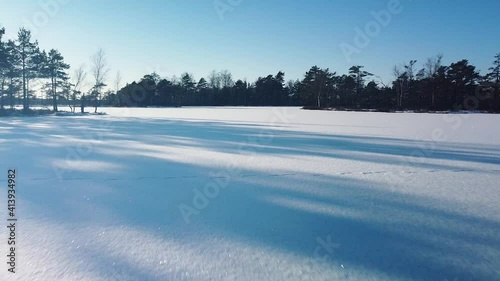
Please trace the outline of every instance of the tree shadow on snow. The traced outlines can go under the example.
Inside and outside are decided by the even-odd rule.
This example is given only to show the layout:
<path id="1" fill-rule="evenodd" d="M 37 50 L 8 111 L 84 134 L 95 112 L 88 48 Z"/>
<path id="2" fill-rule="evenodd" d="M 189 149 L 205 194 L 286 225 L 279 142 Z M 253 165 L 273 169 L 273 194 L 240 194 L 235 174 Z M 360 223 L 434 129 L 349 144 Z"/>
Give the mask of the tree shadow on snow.
<path id="1" fill-rule="evenodd" d="M 339 244 L 329 255 L 329 264 L 333 267 L 358 267 L 400 278 L 415 280 L 496 280 L 500 266 L 500 221 L 467 215 L 451 201 L 439 200 L 416 195 L 391 192 L 376 182 L 333 175 L 310 175 L 306 178 L 296 175 L 270 175 L 261 171 L 243 170 L 241 174 L 252 177 L 238 176 L 231 178 L 227 186 L 187 225 L 179 212 L 179 204 L 192 202 L 194 188 L 202 189 L 206 183 L 214 180 L 206 175 L 215 168 L 199 164 L 177 162 L 160 158 L 125 153 L 137 144 L 159 145 L 174 147 L 186 146 L 233 154 L 241 153 L 241 143 L 260 148 L 255 150 L 258 154 L 283 156 L 317 156 L 333 159 L 353 159 L 364 162 L 434 169 L 458 169 L 454 166 L 433 163 L 401 161 L 400 157 L 406 157 L 414 151 L 423 151 L 417 146 L 432 144 L 398 139 L 334 135 L 277 130 L 219 122 L 195 122 L 139 119 L 113 120 L 101 127 L 88 119 L 78 119 L 78 128 L 73 121 L 44 118 L 41 129 L 17 130 L 6 135 L 6 146 L 20 142 L 24 149 L 40 150 L 31 142 L 38 142 L 50 152 L 33 155 L 33 163 L 40 163 L 49 158 L 66 158 L 68 151 L 51 147 L 50 142 L 57 134 L 95 143 L 92 152 L 85 159 L 104 159 L 108 163 L 123 166 L 123 170 L 92 172 L 79 171 L 79 179 L 72 179 L 71 170 L 63 177 L 64 189 L 50 180 L 38 182 L 38 187 L 23 195 L 25 199 L 38 206 L 42 214 L 55 220 L 75 224 L 93 222 L 93 210 L 104 210 L 118 222 L 137 227 L 166 239 L 177 238 L 201 228 L 211 229 L 214 235 L 238 239 L 305 257 L 314 258 L 318 238 L 331 237 L 332 241 Z M 432 160 L 452 160 L 466 168 L 470 164 L 500 164 L 499 148 L 469 145 L 449 144 L 447 148 L 440 144 L 422 157 Z M 131 275 L 144 280 L 161 280 L 145 272 L 138 264 L 127 268 Z M 261 143 L 254 140 L 263 135 L 272 136 L 271 141 Z M 168 232 L 158 231 L 158 225 L 170 228 Z M 124 153 L 107 153 L 114 148 Z M 93 200 L 81 201 L 85 194 Z M 27 137 L 32 138 L 30 142 L 23 143 Z M 192 236 L 202 242 L 203 237 Z M 118 261 L 127 266 L 128 261 Z"/>

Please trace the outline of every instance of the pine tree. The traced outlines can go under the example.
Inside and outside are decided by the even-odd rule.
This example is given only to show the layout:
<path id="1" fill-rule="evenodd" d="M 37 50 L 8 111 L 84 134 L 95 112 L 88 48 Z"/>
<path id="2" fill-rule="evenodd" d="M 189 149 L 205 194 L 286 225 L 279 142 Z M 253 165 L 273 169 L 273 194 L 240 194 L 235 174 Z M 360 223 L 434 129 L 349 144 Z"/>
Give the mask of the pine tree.
<path id="1" fill-rule="evenodd" d="M 487 74 L 487 77 L 493 82 L 497 84 L 500 84 L 500 53 L 497 53 L 494 58 L 495 58 L 495 61 L 493 63 L 493 67 L 488 68 L 491 72 Z"/>
<path id="2" fill-rule="evenodd" d="M 305 75 L 304 79 L 303 79 L 299 88 L 299 92 L 303 98 L 303 99 L 308 100 L 311 105 L 315 104 L 317 108 L 322 108 L 322 101 L 332 92 L 334 81 L 334 77 L 336 73 L 331 73 L 328 68 L 323 70 L 317 66 L 313 66 Z"/>
<path id="3" fill-rule="evenodd" d="M 52 98 L 53 104 L 53 109 L 56 113 L 58 110 L 58 88 L 62 88 L 63 85 L 67 82 L 69 78 L 67 72 L 70 66 L 64 62 L 64 58 L 59 51 L 52 49 L 48 52 L 46 67 L 47 76 L 50 80 L 50 90 Z"/>
<path id="4" fill-rule="evenodd" d="M 7 74 L 8 74 L 10 68 L 9 63 L 9 54 L 6 43 L 2 41 L 5 33 L 5 29 L 4 28 L 0 28 L 0 110 L 3 110 L 5 101 L 5 88 L 7 84 L 8 78 Z"/>
<path id="5" fill-rule="evenodd" d="M 199 104 L 203 106 L 205 106 L 207 101 L 208 89 L 208 84 L 206 80 L 202 77 L 197 84 L 196 89 L 199 99 Z"/>
<path id="6" fill-rule="evenodd" d="M 183 96 L 185 103 L 186 104 L 190 104 L 192 98 L 195 91 L 195 87 L 196 83 L 192 75 L 188 73 L 183 73 L 181 76 L 181 86 L 183 90 Z M 181 99 L 179 96 L 178 103 L 180 107 L 181 104 Z"/>
<path id="7" fill-rule="evenodd" d="M 13 42 L 12 47 L 12 53 L 14 65 L 18 67 L 21 77 L 22 81 L 23 101 L 23 110 L 29 110 L 29 92 L 28 83 L 30 78 L 36 77 L 37 74 L 35 73 L 37 70 L 34 66 L 33 61 L 40 57 L 40 52 L 37 41 L 32 41 L 31 32 L 25 28 L 21 28 L 18 33 L 17 40 Z"/>
<path id="8" fill-rule="evenodd" d="M 31 32 L 25 28 L 21 28 L 17 34 L 17 39 L 14 41 L 10 41 L 10 45 L 13 65 L 18 70 L 21 77 L 22 84 L 23 98 L 23 110 L 29 110 L 29 97 L 28 80 L 35 75 L 31 72 L 35 71 L 32 67 L 32 63 L 33 61 L 39 53 L 38 42 L 31 40 Z"/>
<path id="9" fill-rule="evenodd" d="M 356 96 L 359 96 L 364 87 L 365 77 L 372 76 L 373 76 L 373 74 L 363 70 L 364 66 L 360 66 L 359 65 L 355 66 L 352 66 L 349 70 L 349 75 L 355 80 L 356 84 Z"/>

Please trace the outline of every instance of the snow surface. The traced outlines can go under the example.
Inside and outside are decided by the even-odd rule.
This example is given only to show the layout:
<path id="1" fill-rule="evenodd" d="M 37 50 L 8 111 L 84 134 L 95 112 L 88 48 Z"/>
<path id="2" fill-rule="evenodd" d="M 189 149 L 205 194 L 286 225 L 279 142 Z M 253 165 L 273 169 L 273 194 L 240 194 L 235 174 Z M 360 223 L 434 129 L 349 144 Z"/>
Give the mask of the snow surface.
<path id="1" fill-rule="evenodd" d="M 337 280 L 500 280 L 500 115 L 472 114 L 435 114 L 336 112 L 304 111 L 297 108 L 154 108 L 146 109 L 102 108 L 104 116 L 77 116 L 13 117 L 0 119 L 0 221 L 6 224 L 6 177 L 8 168 L 17 168 L 18 210 L 17 274 L 7 273 L 6 227 L 2 227 L 0 243 L 0 280 Z M 191 210 L 191 216 L 181 211 Z"/>

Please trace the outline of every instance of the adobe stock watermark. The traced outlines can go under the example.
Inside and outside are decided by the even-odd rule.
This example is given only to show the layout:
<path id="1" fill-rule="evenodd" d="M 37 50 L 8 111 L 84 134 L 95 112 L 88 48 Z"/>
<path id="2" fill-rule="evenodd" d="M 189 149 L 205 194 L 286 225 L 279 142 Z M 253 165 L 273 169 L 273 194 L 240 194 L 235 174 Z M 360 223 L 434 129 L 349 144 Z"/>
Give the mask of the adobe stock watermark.
<path id="1" fill-rule="evenodd" d="M 38 5 L 39 9 L 35 12 L 33 14 L 31 18 L 23 18 L 24 25 L 27 29 L 31 31 L 34 36 L 39 32 L 39 30 L 47 26 L 52 18 L 56 17 L 59 12 L 61 11 L 61 7 L 69 3 L 72 0 L 39 0 Z"/>
<path id="2" fill-rule="evenodd" d="M 231 12 L 244 1 L 242 0 L 214 0 L 213 4 L 215 12 L 216 12 L 221 22 L 225 19 L 225 15 L 227 12 Z"/>
<path id="3" fill-rule="evenodd" d="M 227 188 L 232 180 L 241 176 L 242 172 L 242 169 L 235 160 L 227 162 L 226 167 L 218 171 L 213 171 L 209 173 L 210 181 L 203 186 L 203 188 L 194 188 L 193 191 L 194 195 L 192 201 L 188 204 L 182 202 L 179 206 L 179 210 L 186 224 L 190 224 L 192 215 L 193 216 L 199 215 L 201 211 L 207 208 L 212 200 L 216 198 L 220 194 L 221 190 Z M 269 145 L 274 140 L 275 136 L 272 130 L 266 130 L 262 129 L 256 137 L 248 137 L 247 141 L 238 147 L 238 154 L 247 156 L 248 161 L 253 160 L 256 155 L 260 145 Z M 273 116 L 270 120 L 268 126 L 272 127 L 277 124 L 278 121 L 283 122 L 280 124 L 289 124 L 295 116 L 287 113 L 285 108 L 279 109 L 273 109 Z"/>
<path id="4" fill-rule="evenodd" d="M 495 93 L 494 86 L 495 88 L 495 83 L 489 82 L 484 82 L 484 83 L 476 86 L 475 90 L 474 95 L 468 95 L 464 100 L 462 105 L 456 105 L 454 110 L 459 110 L 474 111 L 478 110 L 482 101 L 488 100 L 490 99 L 494 99 Z"/>
<path id="5" fill-rule="evenodd" d="M 65 181 L 64 175 L 69 171 L 78 168 L 79 162 L 92 154 L 94 149 L 94 144 L 104 140 L 104 133 L 101 131 L 108 129 L 112 129 L 110 121 L 105 121 L 101 120 L 98 126 L 95 127 L 101 130 L 96 133 L 90 132 L 87 130 L 82 130 L 81 133 L 85 136 L 84 142 L 76 145 L 70 146 L 66 146 L 65 148 L 67 152 L 65 157 L 63 166 L 57 166 L 53 164 L 52 168 L 59 182 Z M 79 124 L 79 121 L 77 120 L 76 124 Z"/>
<path id="6" fill-rule="evenodd" d="M 399 162 L 399 166 L 407 166 L 413 168 L 423 167 L 429 164 L 429 160 L 436 156 L 439 151 L 438 148 L 439 144 L 450 140 L 450 136 L 446 132 L 446 128 L 441 127 L 437 127 L 432 130 L 429 141 L 423 141 L 417 138 L 414 140 L 416 148 L 412 149 L 408 154 L 403 156 L 403 159 Z M 443 114 L 443 120 L 447 127 L 450 127 L 452 131 L 458 131 L 462 126 L 464 120 L 470 117 L 466 115 L 448 114 Z M 396 185 L 407 182 L 412 177 L 414 172 L 405 172 L 401 170 L 398 170 L 393 173 L 388 173 L 386 179 L 395 184 Z"/>
<path id="7" fill-rule="evenodd" d="M 353 39 L 353 43 L 342 42 L 339 46 L 344 56 L 349 64 L 352 60 L 353 55 L 361 53 L 361 51 L 369 46 L 373 38 L 377 37 L 382 31 L 382 29 L 387 27 L 391 22 L 394 15 L 398 15 L 404 10 L 400 0 L 389 0 L 386 8 L 377 12 L 378 11 L 371 11 L 370 13 L 373 19 L 364 25 L 364 29 L 357 26 L 354 29 L 355 35 Z"/>
<path id="8" fill-rule="evenodd" d="M 94 144 L 104 141 L 106 136 L 104 131 L 113 129 L 114 127 L 112 121 L 107 119 L 100 119 L 98 124 L 92 127 L 99 130 L 96 132 L 92 132 L 88 130 L 81 130 L 80 133 L 85 137 L 84 142 L 78 144 L 65 147 L 67 152 L 64 161 L 64 165 L 58 166 L 53 164 L 52 168 L 59 182 L 65 181 L 64 175 L 70 171 L 78 167 L 80 161 L 90 157 L 94 150 Z M 121 112 L 113 114 L 116 116 L 128 116 L 130 111 L 129 107 L 135 106 L 146 99 L 145 93 L 138 91 L 132 93 L 130 97 L 128 97 L 122 101 L 122 107 L 120 107 Z M 77 125 L 80 123 L 79 119 L 75 119 Z"/>
<path id="9" fill-rule="evenodd" d="M 146 68 L 146 73 L 151 74 L 155 73 L 156 74 L 162 79 L 166 78 L 169 74 L 169 70 L 167 68 L 163 67 L 163 65 L 158 64 L 156 65 L 148 65 Z"/>
<path id="10" fill-rule="evenodd" d="M 84 137 L 84 142 L 77 144 L 65 147 L 67 152 L 62 166 L 58 166 L 53 164 L 52 168 L 59 182 L 65 181 L 65 174 L 77 168 L 78 168 L 79 162 L 90 157 L 94 151 L 94 145 L 105 140 L 106 135 L 105 135 L 104 131 L 114 129 L 113 122 L 108 119 L 99 119 L 99 123 L 93 126 L 98 132 L 94 132 L 87 130 L 81 130 L 80 132 Z M 121 110 L 112 114 L 117 117 L 121 116 L 125 117 L 129 115 L 130 111 L 130 107 L 135 107 L 146 99 L 146 93 L 141 91 L 134 91 L 129 95 L 119 99 L 120 101 L 116 100 L 112 106 L 117 107 Z M 155 69 L 148 66 L 147 70 L 153 70 L 153 73 L 162 74 L 156 72 L 162 70 L 161 65 L 157 65 Z M 80 119 L 75 119 L 76 125 L 80 124 Z"/>
<path id="11" fill-rule="evenodd" d="M 319 264 L 324 263 L 330 262 L 335 251 L 337 249 L 341 246 L 341 244 L 333 242 L 330 234 L 325 239 L 321 237 L 316 238 L 317 245 L 314 250 L 313 254 L 314 254 L 313 258 L 310 258 L 301 265 L 300 270 L 302 275 L 306 276 L 314 272 L 320 271 Z M 287 266 L 284 273 L 285 280 L 290 280 L 296 275 L 293 271 L 293 267 Z"/>
<path id="12" fill-rule="evenodd" d="M 438 151 L 438 144 L 445 142 L 450 140 L 450 136 L 447 134 L 445 129 L 451 129 L 451 131 L 457 131 L 461 129 L 465 120 L 470 118 L 470 115 L 466 114 L 443 114 L 443 120 L 447 128 L 437 127 L 432 130 L 430 141 L 424 142 L 417 139 L 415 140 L 417 148 L 413 150 L 401 160 L 400 164 L 403 164 L 412 167 L 422 166 L 428 164 L 428 160 L 436 156 L 436 152 Z M 464 100 L 462 104 L 458 104 L 454 106 L 454 110 L 460 113 L 460 111 L 470 112 L 474 112 L 478 110 L 482 101 L 494 98 L 494 93 L 492 87 L 493 83 L 485 83 L 482 85 L 477 85 L 473 94 L 468 95 Z M 387 176 L 392 179 L 396 183 L 408 180 L 412 174 L 401 171 L 398 171 L 394 174 L 391 173 Z"/>

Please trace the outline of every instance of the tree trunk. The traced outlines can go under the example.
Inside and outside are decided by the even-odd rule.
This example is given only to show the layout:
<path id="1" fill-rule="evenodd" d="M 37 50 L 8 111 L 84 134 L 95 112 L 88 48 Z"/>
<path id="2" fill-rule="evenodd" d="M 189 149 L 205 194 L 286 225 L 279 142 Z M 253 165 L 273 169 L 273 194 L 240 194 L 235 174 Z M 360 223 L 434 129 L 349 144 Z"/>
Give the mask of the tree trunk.
<path id="1" fill-rule="evenodd" d="M 57 91 L 56 80 L 54 77 L 52 80 L 52 84 L 53 100 L 53 111 L 56 112 L 58 111 L 57 104 Z"/>
<path id="2" fill-rule="evenodd" d="M 57 104 L 57 97 L 54 93 L 53 98 L 53 111 L 56 112 L 58 111 Z"/>
<path id="3" fill-rule="evenodd" d="M 26 75 L 26 60 L 23 54 L 22 63 L 22 73 L 23 91 L 23 110 L 26 111 L 28 110 L 27 98 L 27 94 Z"/>
<path id="4" fill-rule="evenodd" d="M 10 81 L 9 92 L 8 92 L 10 104 L 10 109 L 14 109 L 14 102 L 13 87 L 14 81 L 13 83 L 13 79 L 11 76 Z"/>
<path id="5" fill-rule="evenodd" d="M 29 110 L 29 103 L 30 105 L 29 100 L 29 78 L 26 78 L 26 110 Z"/>
<path id="6" fill-rule="evenodd" d="M 84 113 L 85 103 L 85 96 L 83 93 L 81 101 L 81 113 Z"/>
<path id="7" fill-rule="evenodd" d="M 99 95 L 96 91 L 94 102 L 94 113 L 97 113 L 98 104 L 99 96 Z"/>
<path id="8" fill-rule="evenodd" d="M 72 113 L 75 113 L 76 109 L 77 103 L 76 93 L 75 95 L 74 93 L 72 98 L 73 106 Z"/>
<path id="9" fill-rule="evenodd" d="M 4 104 L 5 100 L 4 93 L 5 80 L 3 77 L 1 85 L 0 100 L 0 109 L 3 110 L 4 108 Z"/>

